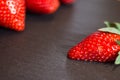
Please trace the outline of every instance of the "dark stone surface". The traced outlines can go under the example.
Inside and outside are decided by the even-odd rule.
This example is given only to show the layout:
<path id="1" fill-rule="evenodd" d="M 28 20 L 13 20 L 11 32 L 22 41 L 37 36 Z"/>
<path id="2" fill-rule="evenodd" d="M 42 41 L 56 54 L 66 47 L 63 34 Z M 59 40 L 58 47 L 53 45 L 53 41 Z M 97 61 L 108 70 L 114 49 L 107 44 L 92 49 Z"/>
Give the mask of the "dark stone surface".
<path id="1" fill-rule="evenodd" d="M 0 80 L 120 80 L 120 66 L 116 66 L 112 63 L 101 63 L 93 62 L 77 61 L 71 60 L 66 57 L 67 53 L 67 52 L 72 46 L 76 44 L 89 34 L 104 26 L 103 22 L 106 20 L 111 21 L 116 21 L 120 22 L 120 2 L 119 2 L 115 0 L 77 0 L 77 1 L 74 5 L 68 6 L 64 6 L 60 7 L 58 11 L 55 14 L 51 15 L 39 15 L 27 13 L 26 20 L 26 28 L 24 32 L 20 32 L 20 33 L 9 30 L 2 28 L 0 28 Z"/>

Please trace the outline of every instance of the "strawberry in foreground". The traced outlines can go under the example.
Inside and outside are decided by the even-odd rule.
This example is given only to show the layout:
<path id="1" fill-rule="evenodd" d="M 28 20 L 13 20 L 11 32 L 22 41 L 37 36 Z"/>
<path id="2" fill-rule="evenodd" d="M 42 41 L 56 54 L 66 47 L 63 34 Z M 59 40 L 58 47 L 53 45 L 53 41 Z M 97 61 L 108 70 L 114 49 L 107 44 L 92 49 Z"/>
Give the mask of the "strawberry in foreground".
<path id="1" fill-rule="evenodd" d="M 24 26 L 25 12 L 25 1 L 23 0 L 1 0 L 0 3 L 0 26 L 1 26 L 17 31 L 23 31 L 24 30 Z"/>
<path id="2" fill-rule="evenodd" d="M 59 0 L 26 0 L 27 9 L 32 12 L 35 13 L 36 13 L 40 14 L 38 13 L 43 14 L 51 14 L 55 12 L 56 12 L 60 5 L 60 4 Z"/>
<path id="3" fill-rule="evenodd" d="M 75 1 L 76 0 L 59 0 L 64 4 L 73 4 Z"/>
<path id="4" fill-rule="evenodd" d="M 115 61 L 115 64 L 120 64 L 120 23 L 114 23 L 106 22 L 104 23 L 108 26 L 106 28 L 102 28 L 95 32 L 90 35 L 83 40 L 79 43 L 69 50 L 68 55 L 68 56 L 70 59 L 79 60 L 90 61 L 105 62 Z"/>

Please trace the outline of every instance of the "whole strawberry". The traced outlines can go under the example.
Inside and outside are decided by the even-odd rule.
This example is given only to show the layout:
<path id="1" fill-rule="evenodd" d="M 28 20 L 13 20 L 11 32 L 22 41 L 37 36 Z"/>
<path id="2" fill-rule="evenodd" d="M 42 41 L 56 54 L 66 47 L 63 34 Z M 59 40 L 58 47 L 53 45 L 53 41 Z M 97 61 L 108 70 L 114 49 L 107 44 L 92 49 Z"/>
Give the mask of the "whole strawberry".
<path id="1" fill-rule="evenodd" d="M 53 13 L 59 8 L 60 4 L 59 0 L 26 0 L 27 9 L 32 12 L 35 13 L 49 14 L 52 14 Z"/>
<path id="2" fill-rule="evenodd" d="M 59 0 L 64 4 L 73 4 L 75 1 L 76 0 Z"/>
<path id="3" fill-rule="evenodd" d="M 70 59 L 79 60 L 92 61 L 103 62 L 107 62 L 116 60 L 115 63 L 116 64 L 120 64 L 120 55 L 119 57 L 120 51 L 120 23 L 113 23 L 105 22 L 105 24 L 109 27 L 100 29 L 99 30 L 93 33 L 87 37 L 75 46 L 69 50 L 68 55 L 68 56 Z"/>
<path id="4" fill-rule="evenodd" d="M 0 26 L 1 26 L 17 31 L 23 31 L 24 29 L 24 27 L 25 23 L 24 25 L 25 15 L 25 1 L 23 0 L 1 0 L 0 3 Z"/>

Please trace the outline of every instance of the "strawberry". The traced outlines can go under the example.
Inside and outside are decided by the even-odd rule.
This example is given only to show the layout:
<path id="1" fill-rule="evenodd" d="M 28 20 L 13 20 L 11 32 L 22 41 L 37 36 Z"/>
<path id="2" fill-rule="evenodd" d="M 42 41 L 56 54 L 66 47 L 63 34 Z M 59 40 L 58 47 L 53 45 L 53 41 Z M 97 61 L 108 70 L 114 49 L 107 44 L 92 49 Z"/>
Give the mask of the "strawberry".
<path id="1" fill-rule="evenodd" d="M 59 0 L 64 4 L 71 4 L 75 2 L 75 0 Z"/>
<path id="2" fill-rule="evenodd" d="M 120 54 L 119 56 L 120 52 L 120 23 L 112 23 L 106 22 L 104 23 L 108 26 L 105 28 L 99 29 L 99 30 L 91 34 L 84 39 L 76 45 L 69 50 L 68 52 L 68 56 L 70 59 L 77 60 L 92 61 L 102 62 L 106 62 L 115 61 L 115 64 L 120 64 Z"/>
<path id="3" fill-rule="evenodd" d="M 52 14 L 53 13 L 59 8 L 60 4 L 59 0 L 26 0 L 27 9 L 32 12 L 35 13 L 49 14 Z"/>
<path id="4" fill-rule="evenodd" d="M 25 1 L 23 0 L 1 0 L 0 3 L 0 25 L 13 30 L 18 31 L 23 31 L 24 30 L 24 26 L 25 12 Z"/>

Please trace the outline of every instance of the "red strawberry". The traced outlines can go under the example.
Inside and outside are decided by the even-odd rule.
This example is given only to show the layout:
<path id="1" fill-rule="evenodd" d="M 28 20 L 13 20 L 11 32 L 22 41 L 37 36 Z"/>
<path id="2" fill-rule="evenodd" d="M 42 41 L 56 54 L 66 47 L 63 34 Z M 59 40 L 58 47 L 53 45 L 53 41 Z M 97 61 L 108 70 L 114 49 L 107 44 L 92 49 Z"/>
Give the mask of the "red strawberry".
<path id="1" fill-rule="evenodd" d="M 71 4 L 75 2 L 75 0 L 59 0 L 64 4 Z"/>
<path id="2" fill-rule="evenodd" d="M 25 1 L 23 0 L 1 0 L 0 3 L 0 25 L 5 27 L 8 28 L 18 31 L 23 31 L 24 30 L 24 26 L 25 12 Z"/>
<path id="3" fill-rule="evenodd" d="M 37 13 L 48 14 L 52 14 L 53 13 L 59 8 L 60 4 L 59 0 L 26 0 L 27 9 L 32 12 Z"/>
<path id="4" fill-rule="evenodd" d="M 116 58 L 115 64 L 120 64 L 120 54 L 119 56 L 120 52 L 120 23 L 114 23 L 116 24 L 106 22 L 107 26 L 110 26 L 106 28 L 99 29 L 99 31 L 95 32 L 87 37 L 75 46 L 69 50 L 68 55 L 69 58 L 77 60 L 93 61 L 101 62 L 105 62 L 114 61 Z M 112 28 L 111 26 L 112 24 Z"/>

